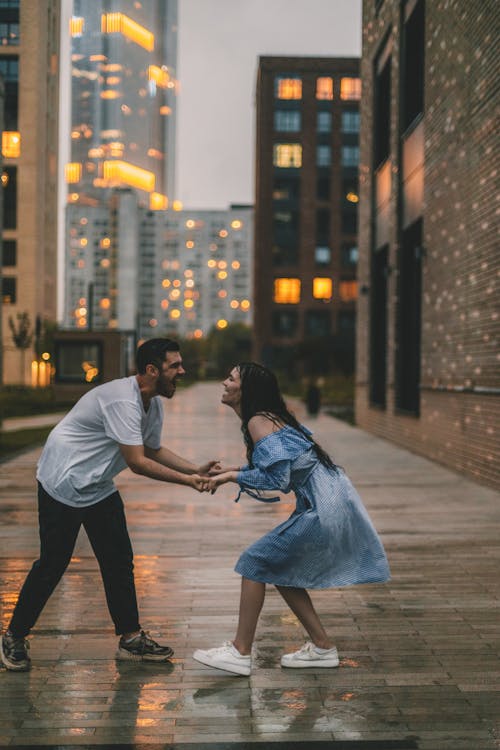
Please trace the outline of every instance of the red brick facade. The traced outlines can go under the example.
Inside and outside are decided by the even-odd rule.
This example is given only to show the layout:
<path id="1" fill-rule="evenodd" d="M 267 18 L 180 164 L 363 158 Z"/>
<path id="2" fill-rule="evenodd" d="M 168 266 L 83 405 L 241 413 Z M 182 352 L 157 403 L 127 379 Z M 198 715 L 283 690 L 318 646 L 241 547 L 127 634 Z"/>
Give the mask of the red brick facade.
<path id="1" fill-rule="evenodd" d="M 432 1 L 364 0 L 360 175 L 359 283 L 366 291 L 358 300 L 356 415 L 358 425 L 492 486 L 500 486 L 499 453 L 500 395 L 498 329 L 499 312 L 498 278 L 500 267 L 497 239 L 498 145 L 494 116 L 498 103 L 499 61 L 494 31 L 499 28 L 500 6 L 492 0 L 438 0 Z M 408 30 L 413 12 L 423 14 L 423 110 L 406 131 L 402 125 L 403 100 L 413 71 L 405 69 L 405 48 L 415 43 L 415 28 Z M 422 241 L 413 246 L 414 284 L 405 286 L 401 279 L 406 229 L 419 223 Z M 418 391 L 409 410 L 399 408 L 405 397 L 400 373 L 418 371 Z M 378 164 L 375 154 L 385 111 L 390 124 L 387 161 Z M 388 261 L 378 281 L 374 277 L 382 245 Z M 404 315 L 404 308 L 420 315 L 419 333 Z M 408 350 L 413 357 L 410 371 L 400 353 Z M 386 321 L 377 303 L 386 294 Z M 390 106 L 383 99 L 383 90 L 389 79 Z M 410 308 L 408 297 L 420 298 L 416 308 Z M 390 76 L 384 77 L 384 61 L 389 58 Z M 405 212 L 411 214 L 416 223 L 405 225 Z M 385 353 L 373 345 L 385 338 Z M 405 331 L 415 338 L 408 348 Z M 386 278 L 386 291 L 382 290 L 380 279 Z"/>

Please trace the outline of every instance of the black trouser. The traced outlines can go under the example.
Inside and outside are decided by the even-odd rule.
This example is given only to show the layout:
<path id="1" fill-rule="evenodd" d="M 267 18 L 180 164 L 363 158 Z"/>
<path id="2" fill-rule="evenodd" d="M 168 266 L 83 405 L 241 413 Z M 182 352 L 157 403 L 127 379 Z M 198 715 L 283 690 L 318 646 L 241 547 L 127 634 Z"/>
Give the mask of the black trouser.
<path id="1" fill-rule="evenodd" d="M 20 638 L 27 635 L 37 620 L 42 610 L 70 562 L 80 527 L 83 524 L 100 567 L 108 606 L 117 634 L 130 633 L 140 630 L 133 570 L 133 553 L 128 533 L 122 499 L 117 491 L 96 504 L 81 508 L 70 507 L 54 499 L 38 484 L 38 495 L 40 536 L 40 558 L 33 564 L 20 593 L 9 628 L 14 635 Z"/>

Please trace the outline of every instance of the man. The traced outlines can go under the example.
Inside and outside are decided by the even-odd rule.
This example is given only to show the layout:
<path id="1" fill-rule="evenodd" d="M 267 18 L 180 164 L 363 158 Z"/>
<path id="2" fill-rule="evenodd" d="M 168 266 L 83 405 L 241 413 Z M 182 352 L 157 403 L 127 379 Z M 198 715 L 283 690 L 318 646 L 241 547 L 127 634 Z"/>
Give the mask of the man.
<path id="1" fill-rule="evenodd" d="M 178 344 L 173 340 L 156 338 L 145 342 L 136 352 L 137 375 L 115 380 L 94 388 L 83 396 L 50 434 L 37 466 L 40 537 L 40 557 L 33 565 L 22 588 L 8 629 L 1 639 L 1 660 L 9 671 L 26 671 L 31 667 L 26 638 L 70 562 L 80 527 L 83 524 L 99 564 L 110 614 L 120 639 L 115 658 L 164 662 L 173 655 L 172 649 L 158 644 L 144 633 L 139 622 L 133 568 L 133 553 L 127 529 L 122 500 L 113 483 L 113 477 L 128 466 L 133 472 L 161 481 L 185 485 L 202 492 L 208 489 L 208 472 L 218 462 L 212 461 L 197 467 L 161 445 L 163 409 L 160 397 L 173 398 L 177 379 L 185 374 Z"/>

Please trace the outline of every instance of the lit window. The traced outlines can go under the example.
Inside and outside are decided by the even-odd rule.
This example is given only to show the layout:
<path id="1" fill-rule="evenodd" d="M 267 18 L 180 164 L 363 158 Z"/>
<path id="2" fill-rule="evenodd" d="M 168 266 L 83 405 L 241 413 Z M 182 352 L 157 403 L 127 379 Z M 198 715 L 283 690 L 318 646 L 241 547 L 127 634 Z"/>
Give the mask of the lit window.
<path id="1" fill-rule="evenodd" d="M 302 146 L 299 144 L 275 144 L 273 151 L 273 164 L 278 167 L 285 168 L 294 168 L 301 167 L 302 163 Z"/>
<path id="2" fill-rule="evenodd" d="M 18 158 L 20 155 L 20 151 L 21 137 L 19 132 L 15 131 L 4 131 L 2 134 L 2 155 L 6 158 Z"/>
<path id="3" fill-rule="evenodd" d="M 355 78 L 347 77 L 341 79 L 340 88 L 340 95 L 341 99 L 346 100 L 360 100 L 361 96 L 361 78 Z"/>
<path id="4" fill-rule="evenodd" d="M 173 309 L 170 313 L 170 317 L 173 319 L 178 319 L 181 315 L 181 311 L 177 309 Z"/>
<path id="5" fill-rule="evenodd" d="M 297 111 L 278 110 L 274 112 L 274 130 L 278 132 L 298 132 L 301 128 L 301 114 Z"/>
<path id="6" fill-rule="evenodd" d="M 168 207 L 168 197 L 160 193 L 152 192 L 150 195 L 150 206 L 149 206 L 151 210 L 166 210 Z"/>
<path id="7" fill-rule="evenodd" d="M 236 230 L 238 230 L 242 228 L 243 224 L 240 220 L 233 220 L 231 223 L 231 227 Z"/>
<path id="8" fill-rule="evenodd" d="M 222 329 L 226 328 L 228 324 L 227 320 L 223 319 L 219 319 L 217 322 L 217 328 L 222 330 Z"/>
<path id="9" fill-rule="evenodd" d="M 66 183 L 70 184 L 79 182 L 81 178 L 82 170 L 82 165 L 79 163 L 69 163 L 65 165 L 65 175 Z"/>
<path id="10" fill-rule="evenodd" d="M 317 79 L 316 88 L 316 99 L 321 100 L 333 100 L 333 79 L 330 77 L 322 77 Z"/>
<path id="11" fill-rule="evenodd" d="M 72 16 L 70 20 L 70 33 L 72 37 L 80 37 L 83 35 L 84 27 L 84 17 Z"/>
<path id="12" fill-rule="evenodd" d="M 300 302 L 301 280 L 297 278 L 276 278 L 274 281 L 274 302 L 280 304 L 297 304 Z"/>
<path id="13" fill-rule="evenodd" d="M 314 299 L 327 300 L 331 299 L 332 295 L 332 279 L 327 277 L 315 277 L 313 280 L 313 295 Z"/>
<path id="14" fill-rule="evenodd" d="M 358 286 L 357 281 L 341 281 L 339 285 L 339 297 L 342 302 L 348 302 L 355 301 L 358 296 Z"/>
<path id="15" fill-rule="evenodd" d="M 126 15 L 120 12 L 106 13 L 101 16 L 101 33 L 121 33 L 126 37 L 149 51 L 153 51 L 154 47 L 154 34 L 149 31 Z"/>
<path id="16" fill-rule="evenodd" d="M 104 99 L 114 99 L 118 98 L 122 96 L 122 93 L 112 89 L 105 89 L 107 90 L 103 90 L 100 94 L 100 97 Z"/>
<path id="17" fill-rule="evenodd" d="M 316 160 L 317 166 L 321 167 L 330 166 L 331 162 L 331 147 L 327 145 L 317 145 L 317 158 Z"/>
<path id="18" fill-rule="evenodd" d="M 275 95 L 277 99 L 294 100 L 302 99 L 302 80 L 299 78 L 293 78 L 277 77 L 275 80 Z"/>
<path id="19" fill-rule="evenodd" d="M 153 172 L 148 171 L 124 161 L 103 161 L 103 177 L 109 187 L 124 183 L 151 193 L 154 190 L 155 182 L 155 176 Z"/>
<path id="20" fill-rule="evenodd" d="M 155 82 L 159 87 L 163 88 L 167 88 L 170 80 L 170 76 L 168 71 L 155 65 L 150 65 L 148 69 L 148 79 Z"/>
<path id="21" fill-rule="evenodd" d="M 247 311 L 250 309 L 251 304 L 249 300 L 245 299 L 244 298 L 241 302 L 241 306 L 240 304 L 242 310 Z"/>
<path id="22" fill-rule="evenodd" d="M 105 310 L 110 308 L 111 304 L 111 302 L 109 298 L 102 298 L 99 303 L 101 308 Z"/>

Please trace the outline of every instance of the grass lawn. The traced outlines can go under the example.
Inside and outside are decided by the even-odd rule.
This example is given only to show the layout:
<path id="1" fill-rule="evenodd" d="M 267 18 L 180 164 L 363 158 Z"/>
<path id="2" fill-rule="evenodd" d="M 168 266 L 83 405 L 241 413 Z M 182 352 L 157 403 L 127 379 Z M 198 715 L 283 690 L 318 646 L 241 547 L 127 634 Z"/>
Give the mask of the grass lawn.
<path id="1" fill-rule="evenodd" d="M 30 448 L 34 448 L 43 444 L 54 425 L 50 426 L 25 429 L 6 432 L 0 432 L 0 462 L 12 457 L 16 454 Z"/>

